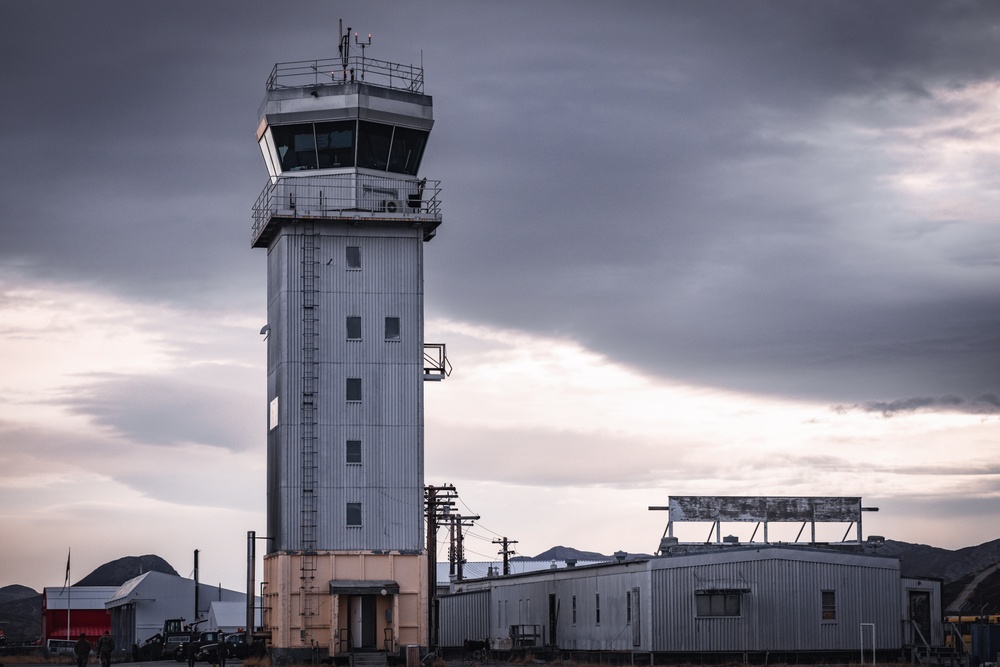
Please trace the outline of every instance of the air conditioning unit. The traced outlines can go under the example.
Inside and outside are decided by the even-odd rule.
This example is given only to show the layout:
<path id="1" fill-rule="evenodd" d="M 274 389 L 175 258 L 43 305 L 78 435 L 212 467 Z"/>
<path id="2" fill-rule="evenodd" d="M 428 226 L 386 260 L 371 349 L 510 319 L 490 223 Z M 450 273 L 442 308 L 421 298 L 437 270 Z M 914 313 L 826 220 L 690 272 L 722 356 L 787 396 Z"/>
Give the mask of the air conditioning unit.
<path id="1" fill-rule="evenodd" d="M 381 211 L 388 213 L 402 213 L 404 210 L 404 202 L 396 199 L 387 199 L 381 201 Z"/>

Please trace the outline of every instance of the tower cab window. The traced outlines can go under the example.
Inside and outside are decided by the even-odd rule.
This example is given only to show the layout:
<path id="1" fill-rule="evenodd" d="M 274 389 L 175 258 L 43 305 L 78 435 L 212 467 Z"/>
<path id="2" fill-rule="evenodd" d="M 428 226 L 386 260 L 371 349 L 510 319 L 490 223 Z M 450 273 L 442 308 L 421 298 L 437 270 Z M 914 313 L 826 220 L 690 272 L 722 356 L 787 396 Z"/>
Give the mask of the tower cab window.
<path id="1" fill-rule="evenodd" d="M 428 135 L 426 131 L 366 121 L 349 120 L 273 126 L 269 128 L 270 138 L 282 172 L 353 167 L 411 175 L 416 176 Z M 264 155 L 272 155 L 268 150 Z"/>
<path id="2" fill-rule="evenodd" d="M 391 147 L 393 130 L 392 126 L 364 121 L 359 121 L 359 138 L 357 167 L 366 168 L 385 171 L 388 166 L 389 153 Z"/>

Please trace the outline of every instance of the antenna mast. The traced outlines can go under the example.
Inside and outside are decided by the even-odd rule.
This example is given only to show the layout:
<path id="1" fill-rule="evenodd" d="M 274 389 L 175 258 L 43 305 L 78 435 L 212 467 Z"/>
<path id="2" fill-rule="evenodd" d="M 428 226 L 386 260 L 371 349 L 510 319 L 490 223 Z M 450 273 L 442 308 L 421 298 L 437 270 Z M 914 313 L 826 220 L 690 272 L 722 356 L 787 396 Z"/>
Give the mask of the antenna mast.
<path id="1" fill-rule="evenodd" d="M 371 33 L 368 33 L 368 39 L 367 43 L 359 40 L 358 32 L 356 30 L 355 35 L 355 44 L 360 46 L 362 53 L 360 71 L 360 80 L 364 81 L 365 53 L 365 49 L 372 44 L 372 37 Z"/>

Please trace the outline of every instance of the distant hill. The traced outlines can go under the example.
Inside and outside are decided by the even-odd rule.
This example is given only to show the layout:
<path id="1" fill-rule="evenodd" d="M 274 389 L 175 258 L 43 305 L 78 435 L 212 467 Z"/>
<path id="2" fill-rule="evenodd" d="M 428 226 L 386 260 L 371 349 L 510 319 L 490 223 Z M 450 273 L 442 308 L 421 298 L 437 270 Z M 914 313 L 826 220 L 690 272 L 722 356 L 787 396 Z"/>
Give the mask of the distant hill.
<path id="1" fill-rule="evenodd" d="M 573 559 L 580 560 L 608 560 L 613 557 L 601 554 L 597 552 L 581 551 L 570 547 L 560 546 L 555 546 L 533 557 L 526 557 L 520 556 L 512 558 L 511 560 L 546 560 L 544 561 Z"/>
<path id="2" fill-rule="evenodd" d="M 1000 562 L 1000 538 L 977 546 L 962 548 L 954 551 L 925 545 L 886 540 L 885 544 L 877 549 L 877 554 L 900 557 L 902 570 L 905 576 L 923 576 L 939 578 L 949 583 L 985 569 Z"/>
<path id="3" fill-rule="evenodd" d="M 41 631 L 41 617 L 42 595 L 28 587 L 14 584 L 0 588 L 0 627 L 8 638 L 8 642 L 17 643 L 30 642 L 37 638 Z"/>
<path id="4" fill-rule="evenodd" d="M 76 583 L 75 586 L 119 586 L 129 580 L 146 572 L 155 571 L 178 576 L 176 570 L 160 557 L 155 555 L 123 557 L 100 566 Z"/>
<path id="5" fill-rule="evenodd" d="M 30 587 L 15 584 L 6 586 L 0 588 L 0 604 L 31 597 L 41 594 Z"/>

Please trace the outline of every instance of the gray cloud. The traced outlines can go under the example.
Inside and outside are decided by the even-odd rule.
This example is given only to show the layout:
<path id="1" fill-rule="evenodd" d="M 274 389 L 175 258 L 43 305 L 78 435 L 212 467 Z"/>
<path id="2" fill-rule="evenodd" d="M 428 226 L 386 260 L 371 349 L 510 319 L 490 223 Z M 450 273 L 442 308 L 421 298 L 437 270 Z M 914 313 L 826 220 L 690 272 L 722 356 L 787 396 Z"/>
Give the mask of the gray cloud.
<path id="1" fill-rule="evenodd" d="M 170 447 L 181 445 L 201 445 L 226 449 L 238 452 L 259 444 L 264 428 L 263 418 L 247 420 L 246 414 L 259 415 L 261 410 L 255 409 L 256 392 L 245 389 L 252 386 L 261 369 L 215 367 L 191 370 L 175 376 L 158 377 L 109 374 L 95 377 L 88 384 L 68 390 L 62 398 L 53 401 L 74 413 L 91 418 L 95 423 L 136 444 Z"/>
<path id="2" fill-rule="evenodd" d="M 885 417 L 891 417 L 897 414 L 931 410 L 971 413 L 972 414 L 995 414 L 1000 413 L 1000 397 L 992 393 L 985 393 L 972 399 L 968 399 L 954 395 L 948 395 L 937 397 L 915 397 L 884 402 L 880 401 L 875 401 L 849 405 L 835 405 L 832 409 L 837 412 L 858 411 L 880 413 Z"/>

